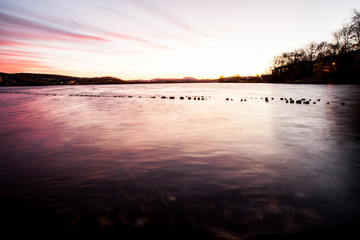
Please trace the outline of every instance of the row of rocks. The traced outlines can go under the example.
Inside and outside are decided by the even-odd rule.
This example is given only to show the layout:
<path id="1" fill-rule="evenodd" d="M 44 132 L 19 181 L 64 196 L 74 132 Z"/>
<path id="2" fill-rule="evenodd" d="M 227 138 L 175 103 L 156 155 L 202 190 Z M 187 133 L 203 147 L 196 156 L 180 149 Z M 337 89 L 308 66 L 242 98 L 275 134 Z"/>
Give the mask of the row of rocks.
<path id="1" fill-rule="evenodd" d="M 105 97 L 124 98 L 132 98 L 136 97 L 136 96 L 128 95 L 119 95 L 107 96 L 95 94 L 72 94 L 66 95 L 62 94 L 50 93 L 38 93 L 22 92 L 18 92 L 6 91 L 4 92 L 0 92 L 0 93 L 15 94 L 22 94 L 33 95 L 52 96 L 62 96 L 81 97 Z M 180 96 L 179 99 L 182 100 L 188 99 L 189 100 L 206 100 L 211 97 L 209 96 Z M 176 99 L 176 97 L 174 96 L 162 96 L 159 98 L 164 99 Z M 158 98 L 155 96 L 154 96 L 149 97 L 153 99 Z M 141 96 L 137 96 L 137 99 L 138 98 L 144 98 Z"/>
<path id="2" fill-rule="evenodd" d="M 207 96 L 187 96 L 183 97 L 185 96 L 180 96 L 179 99 L 182 100 L 186 100 L 184 99 L 191 100 L 207 100 L 208 97 L 210 98 L 210 96 L 207 97 Z M 166 96 L 162 96 L 161 99 L 175 99 L 175 97 L 173 96 L 168 97 Z M 156 97 L 151 97 L 154 98 Z"/>
<path id="3" fill-rule="evenodd" d="M 92 94 L 87 95 L 81 94 L 83 95 L 68 95 L 71 96 L 90 97 L 113 97 L 128 98 L 132 98 L 136 96 L 128 95 L 120 95 L 108 96 L 94 95 L 90 95 Z M 205 96 L 184 96 L 186 97 L 182 96 L 178 98 L 181 100 L 187 99 L 190 100 L 207 100 L 207 97 Z M 176 97 L 174 96 L 162 96 L 159 98 L 164 99 L 176 99 Z M 153 99 L 158 98 L 155 96 L 148 97 Z M 137 98 L 144 98 L 141 96 L 137 96 Z"/>
<path id="4" fill-rule="evenodd" d="M 316 103 L 321 101 L 321 99 L 319 98 L 315 100 L 302 98 L 297 100 L 296 100 L 292 98 L 285 98 L 281 97 L 279 101 L 285 101 L 286 103 L 295 104 L 293 103 L 300 104 L 316 104 Z M 86 97 L 111 97 L 118 98 L 116 97 L 125 98 L 132 98 L 135 96 L 129 95 L 122 95 L 106 96 L 95 94 L 71 94 L 67 96 Z M 7 91 L 1 93 L 20 94 L 36 95 L 51 96 L 65 96 L 61 94 L 49 93 L 36 93 L 22 92 L 18 92 Z M 207 100 L 212 96 L 180 96 L 179 99 L 182 100 L 200 100 L 202 101 Z M 261 97 L 261 100 L 265 100 L 267 103 L 274 100 L 276 98 L 272 97 Z M 172 100 L 177 98 L 174 96 L 162 96 L 159 98 L 164 99 L 170 99 Z M 239 99 L 241 102 L 245 102 L 249 99 L 247 97 Z M 226 98 L 226 101 L 232 101 L 235 99 L 231 98 Z M 259 99 L 256 97 L 250 97 L 250 99 Z M 157 98 L 156 96 L 152 96 L 149 98 L 153 98 L 153 99 Z M 345 102 L 341 102 L 340 105 L 345 105 Z M 142 96 L 138 96 L 137 98 L 142 98 Z M 328 105 L 331 102 L 327 102 Z"/>
<path id="5" fill-rule="evenodd" d="M 317 101 L 311 99 L 307 99 L 303 98 L 296 100 L 292 98 L 282 98 L 284 97 L 280 98 L 280 101 L 285 101 L 286 103 L 295 104 L 293 103 L 300 104 L 316 104 L 316 103 L 321 101 L 321 99 L 319 98 L 315 100 Z M 266 98 L 261 97 L 261 99 L 268 103 L 270 100 L 274 100 L 274 97 L 268 98 L 270 97 L 264 97 Z M 232 101 L 235 99 L 230 98 L 226 98 L 226 101 Z M 241 102 L 246 101 L 247 101 L 247 98 L 241 99 L 240 100 Z M 342 102 L 339 104 L 344 105 L 345 105 L 345 102 Z M 328 104 L 330 104 L 330 102 L 325 103 Z M 253 99 L 252 96 L 250 99 Z M 256 96 L 254 99 L 257 99 Z"/>

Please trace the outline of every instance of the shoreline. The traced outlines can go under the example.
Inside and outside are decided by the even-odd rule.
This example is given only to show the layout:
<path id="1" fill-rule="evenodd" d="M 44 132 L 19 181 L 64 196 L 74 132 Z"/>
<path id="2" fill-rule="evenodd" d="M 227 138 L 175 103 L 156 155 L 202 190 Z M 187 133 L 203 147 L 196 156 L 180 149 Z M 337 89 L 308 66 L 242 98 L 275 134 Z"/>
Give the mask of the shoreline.
<path id="1" fill-rule="evenodd" d="M 87 85 L 132 84 L 166 84 L 189 83 L 240 83 L 258 83 L 281 84 L 313 84 L 317 85 L 322 84 L 345 85 L 359 85 L 359 81 L 344 81 L 338 80 L 334 81 L 317 79 L 311 78 L 299 79 L 292 81 L 288 80 L 284 81 L 277 81 L 272 78 L 272 75 L 267 75 L 252 77 L 229 77 L 218 79 L 204 79 L 186 78 L 178 79 L 168 78 L 170 79 L 160 78 L 149 80 L 124 80 L 113 77 L 101 77 L 85 78 L 61 75 L 29 73 L 15 73 L 11 74 L 5 73 L 0 73 L 0 87 L 29 86 L 49 86 L 72 85 Z"/>

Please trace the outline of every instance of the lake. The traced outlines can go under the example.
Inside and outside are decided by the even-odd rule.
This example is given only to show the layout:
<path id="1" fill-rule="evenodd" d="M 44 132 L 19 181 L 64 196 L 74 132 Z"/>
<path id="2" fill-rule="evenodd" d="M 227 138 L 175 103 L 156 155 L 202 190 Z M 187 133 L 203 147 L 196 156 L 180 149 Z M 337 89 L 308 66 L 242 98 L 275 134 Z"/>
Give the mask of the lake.
<path id="1" fill-rule="evenodd" d="M 81 235 L 137 238 L 182 239 L 191 237 L 195 239 L 301 239 L 311 237 L 337 236 L 342 237 L 356 233 L 359 226 L 360 198 L 360 86 L 346 85 L 290 85 L 284 84 L 181 83 L 175 84 L 143 84 L 29 87 L 0 87 L 0 194 L 1 228 L 14 234 L 26 232 L 30 235 L 61 234 L 65 236 Z M 301 103 L 291 103 L 290 98 Z"/>

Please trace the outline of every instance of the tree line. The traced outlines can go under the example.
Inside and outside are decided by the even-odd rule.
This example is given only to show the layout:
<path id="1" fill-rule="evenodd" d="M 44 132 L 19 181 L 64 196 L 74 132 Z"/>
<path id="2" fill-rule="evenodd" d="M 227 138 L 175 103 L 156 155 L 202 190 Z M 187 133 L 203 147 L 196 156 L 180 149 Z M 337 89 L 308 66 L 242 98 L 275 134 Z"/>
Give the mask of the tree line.
<path id="1" fill-rule="evenodd" d="M 358 50 L 360 49 L 360 13 L 357 9 L 353 9 L 349 21 L 345 23 L 341 29 L 333 33 L 333 42 L 321 42 L 319 43 L 313 42 L 307 45 L 303 48 L 297 49 L 291 52 L 286 52 L 274 57 L 272 63 L 272 68 L 274 69 L 284 67 L 293 64 L 304 62 L 312 62 L 327 57 L 336 56 L 340 54 L 346 53 Z"/>

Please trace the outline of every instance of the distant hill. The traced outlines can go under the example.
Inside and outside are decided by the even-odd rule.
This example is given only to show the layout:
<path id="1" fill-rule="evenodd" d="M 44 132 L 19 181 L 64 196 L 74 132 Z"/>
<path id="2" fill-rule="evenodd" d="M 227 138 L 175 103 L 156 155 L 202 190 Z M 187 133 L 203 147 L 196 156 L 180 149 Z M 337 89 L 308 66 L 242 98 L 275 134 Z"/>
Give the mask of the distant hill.
<path id="1" fill-rule="evenodd" d="M 0 86 L 35 86 L 58 85 L 75 85 L 98 84 L 122 84 L 127 82 L 118 78 L 110 77 L 105 77 L 83 78 L 70 76 L 47 74 L 25 73 L 6 74 L 8 73 L 0 73 Z"/>
<path id="2" fill-rule="evenodd" d="M 263 76 L 259 77 L 241 77 L 237 76 L 227 77 L 223 77 L 219 79 L 199 79 L 191 77 L 177 78 L 156 78 L 149 80 L 124 80 L 117 78 L 108 76 L 104 77 L 83 78 L 79 77 L 61 75 L 49 74 L 25 73 L 13 73 L 15 74 L 1 73 L 0 71 L 0 86 L 35 86 L 58 85 L 79 85 L 102 84 L 143 84 L 166 83 L 235 83 L 250 83 L 269 82 Z"/>
<path id="3" fill-rule="evenodd" d="M 1 73 L 0 71 L 0 86 L 35 86 L 58 85 L 78 85 L 101 84 L 126 84 L 149 83 L 184 83 L 207 82 L 218 82 L 218 79 L 198 79 L 191 77 L 187 77 L 179 79 L 173 78 L 157 78 L 149 80 L 124 80 L 117 78 L 108 76 L 104 77 L 83 78 L 70 76 L 49 74 L 25 73 L 13 73 L 15 74 Z"/>

